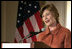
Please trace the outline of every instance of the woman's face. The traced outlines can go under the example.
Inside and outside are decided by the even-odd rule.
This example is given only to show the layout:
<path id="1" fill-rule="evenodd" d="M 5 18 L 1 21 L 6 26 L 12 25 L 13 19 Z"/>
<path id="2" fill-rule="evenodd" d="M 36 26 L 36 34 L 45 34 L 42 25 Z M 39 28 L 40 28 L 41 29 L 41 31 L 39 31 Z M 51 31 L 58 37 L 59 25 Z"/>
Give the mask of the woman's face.
<path id="1" fill-rule="evenodd" d="M 42 15 L 42 19 L 46 26 L 50 26 L 56 23 L 56 21 L 53 15 L 50 11 L 46 9 L 47 10 L 44 10 Z"/>

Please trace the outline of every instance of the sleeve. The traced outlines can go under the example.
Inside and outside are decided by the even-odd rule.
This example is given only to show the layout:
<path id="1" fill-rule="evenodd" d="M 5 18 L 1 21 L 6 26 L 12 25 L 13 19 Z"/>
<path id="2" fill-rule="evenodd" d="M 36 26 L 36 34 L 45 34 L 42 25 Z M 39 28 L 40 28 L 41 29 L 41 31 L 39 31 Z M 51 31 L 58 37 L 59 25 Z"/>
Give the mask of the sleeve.
<path id="1" fill-rule="evenodd" d="M 39 34 L 37 40 L 37 41 L 41 41 L 42 35 L 43 34 Z"/>
<path id="2" fill-rule="evenodd" d="M 64 44 L 64 48 L 71 48 L 71 33 L 72 32 L 68 31 L 65 37 Z"/>

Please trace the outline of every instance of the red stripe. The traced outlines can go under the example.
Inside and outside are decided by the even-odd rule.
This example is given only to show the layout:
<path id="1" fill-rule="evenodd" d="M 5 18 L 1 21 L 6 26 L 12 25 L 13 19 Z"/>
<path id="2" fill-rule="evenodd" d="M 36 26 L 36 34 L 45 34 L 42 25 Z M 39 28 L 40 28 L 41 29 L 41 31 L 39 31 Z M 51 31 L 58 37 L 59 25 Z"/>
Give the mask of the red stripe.
<path id="1" fill-rule="evenodd" d="M 14 43 L 17 43 L 16 37 L 14 40 Z"/>
<path id="2" fill-rule="evenodd" d="M 25 40 L 24 38 L 23 43 L 27 43 L 26 38 Z"/>
<path id="3" fill-rule="evenodd" d="M 25 40 L 24 38 L 23 43 L 27 43 L 26 38 Z M 24 27 L 23 30 L 24 32 Z"/>
<path id="4" fill-rule="evenodd" d="M 29 19 L 29 17 L 25 22 L 25 23 L 27 27 L 29 32 L 33 31 L 34 32 L 33 26 L 32 25 Z M 33 42 L 36 41 L 37 41 L 36 36 L 32 36 L 34 37 L 31 37 Z"/>
<path id="5" fill-rule="evenodd" d="M 21 25 L 18 29 L 20 36 L 21 34 L 22 40 L 24 38 L 23 29 L 23 27 Z M 26 43 L 26 39 L 25 39 L 22 41 Z"/>
<path id="6" fill-rule="evenodd" d="M 34 14 L 39 27 L 39 29 L 43 28 L 43 24 L 42 19 L 40 16 L 39 10 L 38 12 Z"/>

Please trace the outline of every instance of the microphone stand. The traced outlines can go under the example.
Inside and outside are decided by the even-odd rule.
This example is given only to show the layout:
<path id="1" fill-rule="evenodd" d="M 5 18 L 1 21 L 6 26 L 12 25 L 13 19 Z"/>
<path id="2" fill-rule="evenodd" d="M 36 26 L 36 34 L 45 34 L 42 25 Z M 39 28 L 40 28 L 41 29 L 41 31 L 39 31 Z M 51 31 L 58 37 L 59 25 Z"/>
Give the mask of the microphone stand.
<path id="1" fill-rule="evenodd" d="M 20 44 L 24 39 L 25 39 L 29 38 L 31 35 L 29 33 L 28 35 L 19 41 Z"/>
<path id="2" fill-rule="evenodd" d="M 38 32 L 30 32 L 30 34 L 29 34 L 25 37 L 19 41 L 19 43 L 23 41 L 23 40 L 31 37 L 42 32 L 42 31 Z"/>

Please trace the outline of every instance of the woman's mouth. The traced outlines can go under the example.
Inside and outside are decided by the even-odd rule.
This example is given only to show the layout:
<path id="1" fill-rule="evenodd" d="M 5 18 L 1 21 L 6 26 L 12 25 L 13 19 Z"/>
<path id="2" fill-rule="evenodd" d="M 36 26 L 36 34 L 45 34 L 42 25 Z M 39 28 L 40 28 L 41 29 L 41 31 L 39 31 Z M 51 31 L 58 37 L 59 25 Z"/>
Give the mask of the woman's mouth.
<path id="1" fill-rule="evenodd" d="M 47 20 L 45 22 L 47 23 L 51 20 Z"/>

